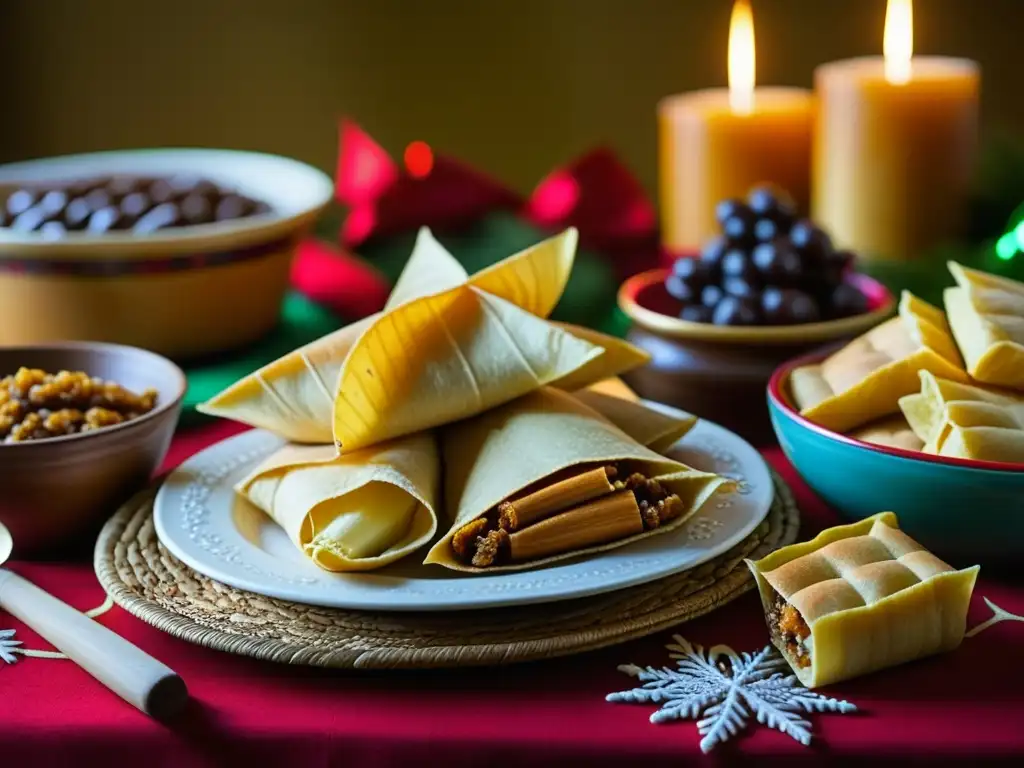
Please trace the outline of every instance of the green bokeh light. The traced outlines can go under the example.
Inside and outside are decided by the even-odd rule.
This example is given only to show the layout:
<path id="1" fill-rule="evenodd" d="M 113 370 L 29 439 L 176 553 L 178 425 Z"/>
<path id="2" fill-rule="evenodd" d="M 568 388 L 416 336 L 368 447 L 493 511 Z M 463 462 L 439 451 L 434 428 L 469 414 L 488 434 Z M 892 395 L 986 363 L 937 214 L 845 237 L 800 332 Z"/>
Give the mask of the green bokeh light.
<path id="1" fill-rule="evenodd" d="M 1020 241 L 1023 234 L 1019 225 L 1016 229 L 1009 232 L 1000 237 L 995 246 L 996 255 L 1002 260 L 1007 261 L 1011 259 L 1017 254 L 1020 249 Z"/>

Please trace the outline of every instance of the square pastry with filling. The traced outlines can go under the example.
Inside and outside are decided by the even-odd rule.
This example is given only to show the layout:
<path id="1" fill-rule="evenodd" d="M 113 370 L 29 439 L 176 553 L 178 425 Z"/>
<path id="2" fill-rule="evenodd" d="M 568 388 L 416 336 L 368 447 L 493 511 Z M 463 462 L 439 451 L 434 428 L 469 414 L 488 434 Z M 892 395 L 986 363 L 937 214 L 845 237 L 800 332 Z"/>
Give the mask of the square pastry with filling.
<path id="1" fill-rule="evenodd" d="M 895 514 L 886 511 L 850 525 L 839 526 L 824 531 L 811 541 L 787 546 L 758 561 L 747 561 L 758 585 L 771 639 L 804 686 L 811 688 L 830 684 L 956 648 L 964 637 L 967 612 L 979 566 L 957 571 L 899 530 Z"/>

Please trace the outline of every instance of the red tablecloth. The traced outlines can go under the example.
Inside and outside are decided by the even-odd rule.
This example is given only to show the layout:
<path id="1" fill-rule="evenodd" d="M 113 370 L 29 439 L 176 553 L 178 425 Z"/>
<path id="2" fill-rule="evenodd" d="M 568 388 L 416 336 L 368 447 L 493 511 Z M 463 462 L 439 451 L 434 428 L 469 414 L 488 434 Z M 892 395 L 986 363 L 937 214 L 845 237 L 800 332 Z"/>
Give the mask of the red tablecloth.
<path id="1" fill-rule="evenodd" d="M 815 741 L 810 749 L 755 723 L 743 736 L 703 757 L 693 722 L 654 726 L 647 722 L 654 706 L 605 703 L 606 693 L 633 687 L 633 680 L 615 669 L 620 663 L 667 665 L 670 633 L 579 656 L 504 668 L 425 672 L 347 672 L 287 667 L 224 654 L 175 640 L 116 608 L 99 620 L 176 670 L 186 680 L 194 700 L 185 716 L 170 726 L 152 722 L 68 661 L 29 658 L 0 669 L 0 766 L 120 765 L 142 766 L 241 765 L 352 766 L 435 764 L 451 768 L 464 765 L 565 765 L 580 762 L 607 765 L 708 763 L 748 759 L 755 765 L 817 760 L 895 762 L 911 760 L 1024 764 L 1024 623 L 1004 622 L 967 641 L 958 651 L 828 689 L 829 694 L 858 704 L 857 715 L 813 715 Z M 760 649 L 768 640 L 757 597 L 752 593 L 676 631 L 706 646 L 725 642 L 740 651 Z M 104 596 L 87 561 L 64 563 L 12 563 L 13 569 L 81 610 L 99 605 Z M 972 626 L 990 615 L 982 596 L 1015 613 L 1024 614 L 1024 584 L 999 581 L 984 575 L 977 584 L 969 622 Z M 765 453 L 792 486 L 804 513 L 804 538 L 838 520 L 800 481 L 776 448 Z M 241 430 L 236 425 L 217 423 L 178 435 L 166 464 L 169 468 L 209 444 Z M 6 614 L 0 613 L 0 629 L 14 628 L 29 648 L 47 647 L 36 635 Z"/>

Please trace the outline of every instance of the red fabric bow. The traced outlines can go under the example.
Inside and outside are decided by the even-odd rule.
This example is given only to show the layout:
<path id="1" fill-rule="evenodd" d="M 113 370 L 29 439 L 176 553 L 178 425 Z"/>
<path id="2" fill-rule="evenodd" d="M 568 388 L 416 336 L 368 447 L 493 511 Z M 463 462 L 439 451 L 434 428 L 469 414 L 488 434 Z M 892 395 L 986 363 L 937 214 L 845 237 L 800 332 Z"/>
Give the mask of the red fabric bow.
<path id="1" fill-rule="evenodd" d="M 371 238 L 382 237 L 417 229 L 421 226 L 443 229 L 471 222 L 494 210 L 520 208 L 522 197 L 485 175 L 452 158 L 436 153 L 424 142 L 413 142 L 406 149 L 401 167 L 366 133 L 354 123 L 346 120 L 341 124 L 339 157 L 336 181 L 336 198 L 350 209 L 342 227 L 341 240 L 345 247 L 354 248 Z"/>
<path id="2" fill-rule="evenodd" d="M 524 216 L 539 227 L 550 230 L 562 229 L 571 225 L 578 228 L 584 246 L 609 255 L 622 279 L 659 263 L 659 252 L 656 211 L 636 178 L 609 147 L 600 147 L 583 155 L 567 165 L 552 172 L 536 187 L 523 212 Z"/>

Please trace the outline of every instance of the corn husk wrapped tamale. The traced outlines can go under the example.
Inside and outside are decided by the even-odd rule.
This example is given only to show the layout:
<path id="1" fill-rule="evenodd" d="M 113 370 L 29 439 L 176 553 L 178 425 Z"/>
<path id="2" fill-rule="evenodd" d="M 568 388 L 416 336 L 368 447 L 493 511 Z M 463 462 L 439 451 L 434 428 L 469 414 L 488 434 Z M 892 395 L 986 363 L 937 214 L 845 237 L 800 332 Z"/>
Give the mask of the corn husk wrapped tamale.
<path id="1" fill-rule="evenodd" d="M 488 573 L 536 567 L 568 557 L 610 549 L 680 526 L 718 490 L 732 485 L 723 477 L 697 471 L 662 456 L 636 442 L 593 409 L 569 394 L 547 387 L 505 405 L 440 430 L 445 472 L 445 510 L 451 525 L 447 534 L 430 550 L 425 561 L 469 573 Z M 493 558 L 481 549 L 494 545 Z"/>
<path id="2" fill-rule="evenodd" d="M 270 456 L 237 485 L 235 490 L 274 519 L 306 555 L 322 568 L 333 571 L 373 570 L 398 560 L 425 544 L 435 534 L 441 476 L 436 442 L 432 433 L 420 433 L 339 457 L 332 445 L 319 446 L 287 444 Z M 636 441 L 651 446 L 685 434 L 696 420 L 691 416 L 673 417 L 638 403 L 586 391 L 578 393 L 578 397 L 615 422 Z"/>
<path id="3" fill-rule="evenodd" d="M 287 444 L 270 456 L 236 486 L 236 490 L 273 518 L 305 554 L 326 571 L 350 571 L 375 569 L 401 558 L 425 544 L 436 532 L 440 482 L 440 461 L 434 434 L 426 431 L 338 457 L 333 445 L 318 446 Z"/>
<path id="4" fill-rule="evenodd" d="M 648 356 L 625 342 L 585 329 L 544 321 L 560 297 L 571 268 L 578 235 L 571 229 L 469 277 L 428 231 L 422 229 L 413 254 L 384 311 L 301 348 L 240 381 L 203 405 L 200 410 L 270 430 L 294 442 L 337 443 L 342 454 L 473 415 L 551 383 L 566 389 L 577 389 L 644 363 Z"/>

